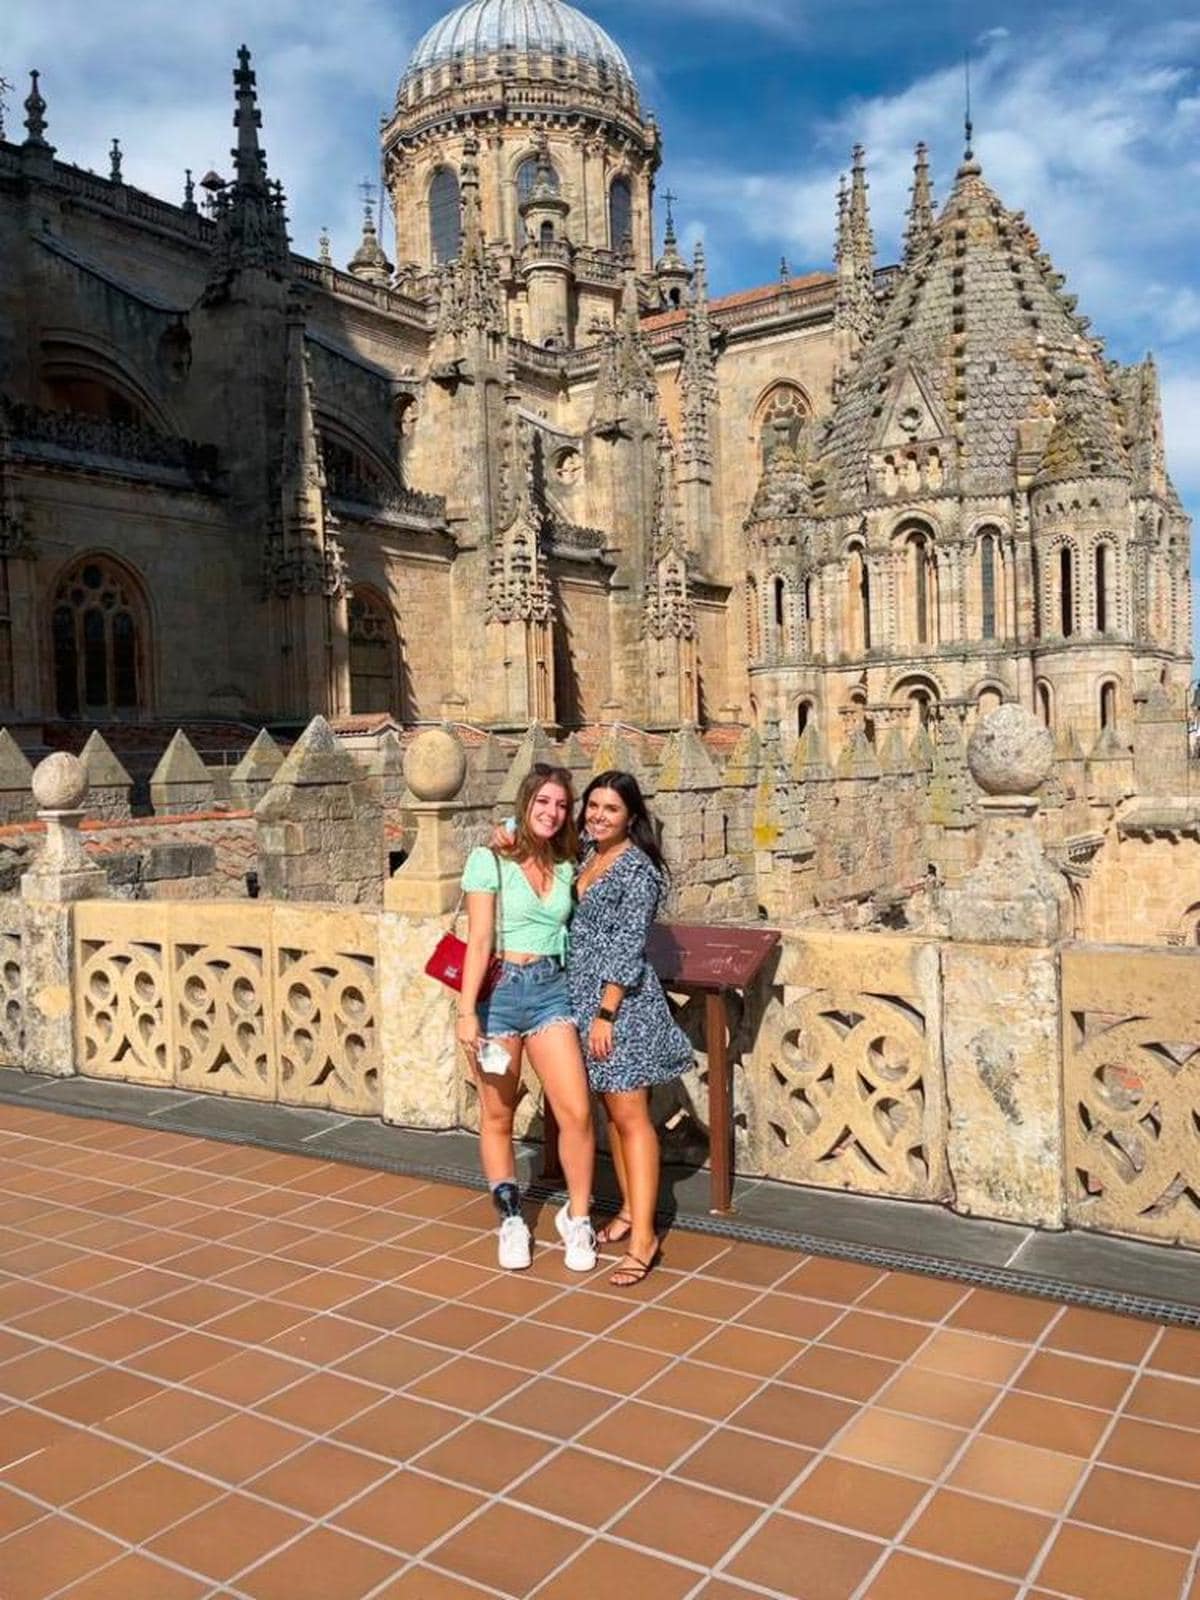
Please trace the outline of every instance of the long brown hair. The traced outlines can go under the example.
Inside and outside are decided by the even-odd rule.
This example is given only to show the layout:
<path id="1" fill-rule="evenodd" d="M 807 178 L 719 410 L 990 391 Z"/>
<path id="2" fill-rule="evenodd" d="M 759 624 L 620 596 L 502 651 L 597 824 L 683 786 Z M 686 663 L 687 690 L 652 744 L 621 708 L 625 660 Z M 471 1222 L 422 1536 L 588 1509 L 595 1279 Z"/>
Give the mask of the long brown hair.
<path id="1" fill-rule="evenodd" d="M 530 858 L 545 860 L 547 856 L 554 862 L 575 861 L 578 854 L 578 837 L 574 814 L 575 798 L 571 775 L 566 768 L 538 762 L 534 764 L 521 782 L 515 801 L 516 833 L 509 845 L 502 847 L 502 853 L 517 862 Z M 535 796 L 545 784 L 552 784 L 564 790 L 567 804 L 565 819 L 557 834 L 545 843 L 535 837 L 529 827 L 529 812 Z"/>

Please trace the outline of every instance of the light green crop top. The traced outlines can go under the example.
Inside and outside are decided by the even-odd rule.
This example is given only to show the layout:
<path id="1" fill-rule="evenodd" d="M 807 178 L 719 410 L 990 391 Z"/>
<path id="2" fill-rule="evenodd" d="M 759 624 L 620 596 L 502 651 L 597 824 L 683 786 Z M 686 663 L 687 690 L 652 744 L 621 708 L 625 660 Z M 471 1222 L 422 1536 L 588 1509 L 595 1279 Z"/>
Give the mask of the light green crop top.
<path id="1" fill-rule="evenodd" d="M 497 916 L 496 950 L 516 953 L 554 956 L 565 960 L 567 945 L 567 925 L 573 910 L 571 890 L 576 868 L 569 862 L 556 863 L 551 889 L 545 898 L 539 897 L 518 864 L 495 854 L 485 846 L 471 850 L 461 880 L 464 892 L 496 892 L 498 886 L 497 869 L 499 865 L 501 893 Z"/>

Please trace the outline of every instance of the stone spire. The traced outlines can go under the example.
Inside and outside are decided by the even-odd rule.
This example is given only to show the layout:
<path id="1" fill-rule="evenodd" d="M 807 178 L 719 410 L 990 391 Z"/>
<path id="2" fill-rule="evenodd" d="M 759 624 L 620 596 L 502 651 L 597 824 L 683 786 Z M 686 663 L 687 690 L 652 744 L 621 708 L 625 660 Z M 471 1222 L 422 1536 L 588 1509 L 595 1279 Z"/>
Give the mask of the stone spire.
<path id="1" fill-rule="evenodd" d="M 539 439 L 514 404 L 509 404 L 509 427 L 510 487 L 505 522 L 494 538 L 489 565 L 487 619 L 504 622 L 519 621 L 549 624 L 553 617 L 553 601 L 542 550 L 547 516 L 545 500 L 544 473 Z"/>
<path id="2" fill-rule="evenodd" d="M 479 193 L 478 142 L 473 135 L 465 139 L 459 176 L 462 229 L 462 245 L 458 257 L 444 264 L 439 276 L 437 333 L 440 339 L 454 341 L 466 334 L 481 333 L 504 334 L 506 325 L 502 291 L 496 267 L 485 246 Z"/>
<path id="3" fill-rule="evenodd" d="M 366 282 L 385 286 L 390 283 L 393 269 L 380 243 L 374 218 L 369 184 L 364 184 L 364 215 L 361 241 L 348 266 L 349 273 Z"/>
<path id="4" fill-rule="evenodd" d="M 593 429 L 602 434 L 623 432 L 626 408 L 633 404 L 653 405 L 657 397 L 657 382 L 653 361 L 641 332 L 637 283 L 632 254 L 627 252 L 624 262 L 622 296 L 615 329 L 604 344 L 593 400 Z"/>
<path id="5" fill-rule="evenodd" d="M 288 302 L 282 464 L 280 478 L 280 506 L 278 532 L 270 540 L 264 585 L 270 593 L 283 597 L 298 594 L 338 595 L 347 592 L 341 549 L 329 528 L 325 499 L 326 483 L 320 441 L 315 422 L 311 376 L 305 338 L 305 315 L 300 301 L 293 295 Z"/>
<path id="6" fill-rule="evenodd" d="M 122 183 L 122 153 L 118 138 L 114 137 L 111 143 L 109 154 L 110 158 L 110 168 L 109 181 L 116 184 Z"/>
<path id="7" fill-rule="evenodd" d="M 927 145 L 922 141 L 916 146 L 913 182 L 905 236 L 905 262 L 909 262 L 917 255 L 933 230 L 934 214 L 932 187 L 928 163 Z"/>
<path id="8" fill-rule="evenodd" d="M 305 337 L 305 313 L 299 297 L 293 292 L 287 304 L 283 426 L 278 511 L 268 532 L 263 564 L 263 597 L 271 604 L 279 681 L 276 697 L 280 712 L 296 716 L 321 705 L 335 716 L 348 709 L 347 606 L 349 591 L 343 555 L 326 502 L 326 483 L 315 413 Z"/>
<path id="9" fill-rule="evenodd" d="M 685 530 L 682 525 L 673 440 L 665 418 L 659 417 L 654 508 L 644 603 L 644 630 L 650 649 L 647 713 L 652 726 L 694 721 L 697 715 L 695 672 L 696 621 L 690 591 Z"/>
<path id="10" fill-rule="evenodd" d="M 53 152 L 53 146 L 49 145 L 45 137 L 47 125 L 45 115 L 47 104 L 40 91 L 39 85 L 40 73 L 35 69 L 30 72 L 31 85 L 29 94 L 24 101 L 26 137 L 24 144 L 25 149 L 34 149 Z"/>
<path id="11" fill-rule="evenodd" d="M 688 309 L 683 335 L 683 353 L 680 372 L 682 431 L 682 460 L 685 466 L 711 466 L 711 410 L 718 401 L 712 331 L 709 313 L 705 264 L 702 246 L 698 243 L 696 247 L 694 275 L 695 292 Z"/>
<path id="12" fill-rule="evenodd" d="M 668 307 L 677 307 L 682 304 L 692 276 L 679 251 L 672 208 L 675 197 L 668 189 L 664 196 L 667 208 L 663 253 L 655 267 L 655 276 L 661 292 L 663 303 Z"/>
<path id="13" fill-rule="evenodd" d="M 318 238 L 318 258 L 321 266 L 333 267 L 334 264 L 331 251 L 331 240 L 327 225 L 323 225 Z"/>
<path id="14" fill-rule="evenodd" d="M 281 280 L 286 274 L 289 250 L 281 185 L 269 182 L 265 154 L 257 139 L 262 117 L 257 102 L 255 72 L 250 68 L 250 51 L 243 45 L 238 50 L 238 66 L 234 69 L 236 146 L 231 151 L 234 163 L 234 180 L 217 194 L 217 236 L 206 299 L 210 302 L 224 298 L 235 275 L 244 270 L 261 270 Z"/>
<path id="15" fill-rule="evenodd" d="M 874 317 L 874 243 L 870 220 L 864 151 L 862 145 L 855 145 L 852 155 L 851 185 L 847 196 L 843 187 L 839 191 L 839 223 L 836 255 L 837 267 L 837 294 L 835 308 L 835 327 L 847 331 L 861 339 L 869 337 Z"/>
<path id="16" fill-rule="evenodd" d="M 185 169 L 184 197 L 181 209 L 187 214 L 195 214 L 198 210 L 195 200 L 195 184 L 193 180 L 191 169 Z"/>

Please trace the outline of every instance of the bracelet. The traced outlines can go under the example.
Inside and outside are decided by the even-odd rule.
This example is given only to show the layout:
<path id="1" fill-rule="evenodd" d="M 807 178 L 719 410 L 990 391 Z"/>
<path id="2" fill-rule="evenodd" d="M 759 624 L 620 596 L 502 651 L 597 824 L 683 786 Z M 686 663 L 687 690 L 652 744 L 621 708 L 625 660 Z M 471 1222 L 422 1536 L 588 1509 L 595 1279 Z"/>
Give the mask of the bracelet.
<path id="1" fill-rule="evenodd" d="M 596 1012 L 596 1019 L 610 1023 L 614 1023 L 616 1019 L 616 1012 L 610 1008 L 602 1006 Z"/>

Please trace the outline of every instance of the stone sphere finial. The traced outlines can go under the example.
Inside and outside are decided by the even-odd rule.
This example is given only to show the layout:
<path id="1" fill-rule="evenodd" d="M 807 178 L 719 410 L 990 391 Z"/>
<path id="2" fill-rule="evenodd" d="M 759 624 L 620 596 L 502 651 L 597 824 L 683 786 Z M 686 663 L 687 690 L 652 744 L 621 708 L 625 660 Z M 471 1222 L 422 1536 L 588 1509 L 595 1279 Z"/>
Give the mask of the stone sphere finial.
<path id="1" fill-rule="evenodd" d="M 404 756 L 403 768 L 405 780 L 416 799 L 423 802 L 448 801 L 454 798 L 462 787 L 466 773 L 466 753 L 461 743 L 448 730 L 438 728 L 422 732 L 410 744 Z"/>
<path id="2" fill-rule="evenodd" d="M 89 789 L 88 777 L 82 762 L 74 755 L 60 751 L 52 754 L 40 762 L 33 772 L 31 783 L 34 798 L 40 811 L 73 811 L 81 807 Z"/>
<path id="3" fill-rule="evenodd" d="M 967 757 L 969 769 L 981 789 L 993 796 L 1033 795 L 1047 777 L 1054 757 L 1054 742 L 1051 734 L 1028 710 L 1011 701 L 998 707 L 979 720 L 968 742 Z"/>

